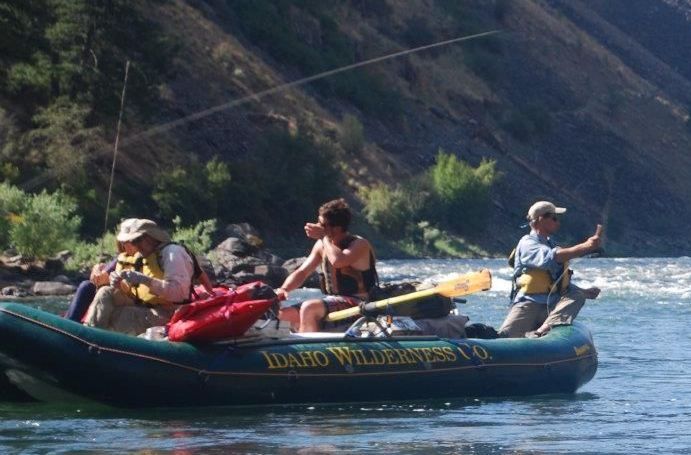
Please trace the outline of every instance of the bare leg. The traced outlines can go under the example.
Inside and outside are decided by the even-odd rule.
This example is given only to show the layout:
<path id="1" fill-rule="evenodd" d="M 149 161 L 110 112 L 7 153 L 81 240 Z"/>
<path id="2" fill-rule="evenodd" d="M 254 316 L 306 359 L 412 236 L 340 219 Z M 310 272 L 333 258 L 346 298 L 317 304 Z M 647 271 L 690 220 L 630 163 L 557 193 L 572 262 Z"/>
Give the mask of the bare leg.
<path id="1" fill-rule="evenodd" d="M 322 300 L 314 299 L 316 300 L 309 300 L 302 303 L 300 310 L 300 332 L 314 332 L 320 330 L 321 322 L 326 315 L 326 309 Z"/>
<path id="2" fill-rule="evenodd" d="M 298 308 L 294 307 L 287 307 L 279 309 L 279 319 L 284 320 L 290 322 L 292 330 L 299 330 L 300 322 L 300 312 Z"/>

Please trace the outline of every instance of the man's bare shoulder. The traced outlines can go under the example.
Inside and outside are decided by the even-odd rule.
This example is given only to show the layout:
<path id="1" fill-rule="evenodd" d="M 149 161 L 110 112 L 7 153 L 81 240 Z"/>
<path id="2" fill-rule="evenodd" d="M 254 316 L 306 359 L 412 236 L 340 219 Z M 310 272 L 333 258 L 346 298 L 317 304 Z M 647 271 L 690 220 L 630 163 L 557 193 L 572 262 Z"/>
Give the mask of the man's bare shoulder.
<path id="1" fill-rule="evenodd" d="M 357 235 L 355 239 L 348 247 L 348 249 L 357 254 L 361 254 L 363 255 L 369 252 L 372 248 L 370 242 L 366 239 Z"/>

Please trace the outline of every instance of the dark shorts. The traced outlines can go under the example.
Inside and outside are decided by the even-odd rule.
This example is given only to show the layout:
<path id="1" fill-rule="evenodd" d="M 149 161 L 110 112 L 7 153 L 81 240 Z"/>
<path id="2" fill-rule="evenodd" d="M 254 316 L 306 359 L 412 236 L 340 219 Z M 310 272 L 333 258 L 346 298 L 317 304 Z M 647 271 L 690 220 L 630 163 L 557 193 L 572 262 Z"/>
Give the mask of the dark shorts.
<path id="1" fill-rule="evenodd" d="M 349 296 L 342 296 L 332 295 L 330 296 L 326 296 L 321 300 L 324 302 L 327 314 L 338 311 L 358 306 L 365 301 L 357 297 Z M 348 326 L 355 322 L 361 315 L 358 315 L 353 317 L 331 322 L 324 321 L 322 324 L 323 330 L 329 330 L 336 329 L 343 326 Z"/>
<path id="2" fill-rule="evenodd" d="M 357 297 L 347 296 L 326 296 L 321 300 L 324 302 L 327 314 L 330 313 L 350 308 L 360 305 L 364 300 Z"/>

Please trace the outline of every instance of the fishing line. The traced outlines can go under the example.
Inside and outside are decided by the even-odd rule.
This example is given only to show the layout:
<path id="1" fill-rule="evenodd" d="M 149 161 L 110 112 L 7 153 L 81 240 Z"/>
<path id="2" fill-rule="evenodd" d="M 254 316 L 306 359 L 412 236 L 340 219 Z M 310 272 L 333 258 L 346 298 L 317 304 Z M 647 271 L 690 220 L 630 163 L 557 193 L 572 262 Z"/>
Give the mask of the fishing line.
<path id="1" fill-rule="evenodd" d="M 302 85 L 356 68 L 433 48 L 470 40 L 501 33 L 501 30 L 494 30 L 476 34 L 464 36 L 397 52 L 366 60 L 313 75 L 248 95 L 244 97 L 186 116 L 182 118 L 153 127 L 124 139 L 120 145 L 125 147 L 141 140 L 172 129 L 192 121 L 200 119 L 221 111 L 233 108 L 253 100 L 257 101 L 262 98 L 289 88 Z M 115 157 L 117 156 L 119 135 L 122 112 L 124 102 L 125 86 L 121 98 L 121 109 L 118 123 L 115 149 L 108 195 L 108 207 L 109 207 L 111 195 L 115 165 Z M 21 185 L 24 189 L 30 189 L 38 186 L 51 178 L 50 173 L 47 172 L 28 181 Z M 106 230 L 107 228 L 108 208 L 106 212 Z M 125 84 L 127 77 L 127 70 L 126 68 Z M 127 68 L 130 66 L 128 60 Z"/>
<path id="2" fill-rule="evenodd" d="M 203 118 L 218 112 L 230 109 L 253 100 L 257 101 L 262 98 L 289 88 L 302 85 L 340 73 L 379 62 L 414 53 L 459 42 L 466 41 L 496 34 L 502 30 L 493 30 L 476 34 L 464 36 L 397 52 L 377 57 L 316 74 L 248 95 L 244 97 L 189 115 L 179 119 L 156 126 L 127 138 L 121 142 L 123 146 L 132 144 L 146 138 L 165 132 L 189 122 Z"/>
<path id="3" fill-rule="evenodd" d="M 103 235 L 101 241 L 101 252 L 103 253 L 105 249 L 104 246 L 104 239 L 108 229 L 109 210 L 111 201 L 112 191 L 114 180 L 114 175 L 116 167 L 119 143 L 119 139 L 123 114 L 127 83 L 130 64 L 129 60 L 126 61 L 123 86 L 120 101 L 120 109 L 116 129 L 116 133 L 114 145 L 113 158 L 110 176 L 105 213 L 104 228 Z"/>

